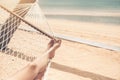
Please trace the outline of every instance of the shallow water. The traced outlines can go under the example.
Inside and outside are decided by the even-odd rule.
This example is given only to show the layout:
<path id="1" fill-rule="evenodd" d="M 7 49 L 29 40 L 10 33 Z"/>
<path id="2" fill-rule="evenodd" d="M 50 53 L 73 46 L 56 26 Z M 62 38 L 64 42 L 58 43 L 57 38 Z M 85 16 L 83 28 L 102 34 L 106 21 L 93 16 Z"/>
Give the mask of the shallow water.
<path id="1" fill-rule="evenodd" d="M 38 0 L 41 2 L 39 2 L 41 6 L 52 8 L 62 8 L 66 9 L 64 8 L 71 9 L 69 8 L 74 9 L 86 9 L 87 10 L 91 9 L 104 10 L 102 9 L 107 10 L 105 9 L 112 10 L 120 10 L 120 0 Z"/>
<path id="2" fill-rule="evenodd" d="M 95 14 L 91 15 L 84 15 L 84 13 L 81 14 L 80 12 L 81 15 L 74 15 L 76 14 L 70 15 L 65 15 L 61 14 L 57 15 L 52 15 L 48 14 L 46 15 L 48 19 L 49 18 L 64 19 L 74 20 L 75 21 L 90 22 L 110 24 L 116 25 L 120 25 L 120 14 L 119 14 L 120 12 L 120 0 L 40 0 L 39 3 L 42 8 L 44 11 L 49 13 L 50 11 L 54 13 L 56 13 L 57 11 L 57 13 L 66 11 L 65 13 L 69 10 L 71 10 L 72 13 L 74 10 L 79 11 L 91 12 L 93 11 L 98 13 L 101 12 L 103 13 L 106 12 L 109 14 L 110 13 L 118 13 L 119 15 L 115 16 L 111 15 L 109 16 L 105 15 L 107 16 L 96 15 L 98 16 L 92 16 Z"/>
<path id="3" fill-rule="evenodd" d="M 118 17 L 114 16 L 93 16 L 79 15 L 56 15 L 58 16 L 54 15 L 45 15 L 49 18 L 62 19 L 72 20 L 76 21 L 87 22 L 102 23 L 106 24 L 119 25 L 120 25 L 120 17 L 116 16 Z"/>

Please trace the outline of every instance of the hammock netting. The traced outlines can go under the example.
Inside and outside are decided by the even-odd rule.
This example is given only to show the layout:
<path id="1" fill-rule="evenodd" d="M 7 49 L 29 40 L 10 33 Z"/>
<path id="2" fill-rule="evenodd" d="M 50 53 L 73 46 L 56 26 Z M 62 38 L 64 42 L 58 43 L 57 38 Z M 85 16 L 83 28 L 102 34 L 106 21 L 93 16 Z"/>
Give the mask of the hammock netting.
<path id="1" fill-rule="evenodd" d="M 28 2 L 24 2 L 24 0 L 22 0 L 18 3 L 19 4 L 15 3 L 11 5 L 16 5 L 13 9 L 9 9 L 9 5 L 7 6 L 8 3 L 6 3 L 5 4 L 5 0 L 3 0 L 4 3 L 0 2 L 0 54 L 3 54 L 9 57 L 12 56 L 11 61 L 13 61 L 13 57 L 15 58 L 14 61 L 14 65 L 13 65 L 12 62 L 7 66 L 12 65 L 13 67 L 16 64 L 19 62 L 19 59 L 21 59 L 27 61 L 33 61 L 37 56 L 41 56 L 42 54 L 45 50 L 47 46 L 47 44 L 50 40 L 51 39 L 53 34 L 47 22 L 45 17 L 42 12 L 37 2 L 38 1 L 32 0 L 28 0 Z M 7 71 L 7 68 L 4 68 L 4 73 L 0 73 L 2 74 L 0 75 L 5 74 L 7 75 L 0 78 L 2 80 L 6 77 L 9 76 L 10 71 Z M 4 61 L 3 63 L 1 62 L 0 64 L 4 66 L 5 65 Z M 22 64 L 22 61 L 20 61 L 21 64 Z M 20 69 L 20 68 L 21 67 L 17 68 Z M 18 60 L 18 62 L 16 61 Z M 22 65 L 20 66 L 22 67 Z M 12 72 L 14 72 L 13 70 Z M 5 73 L 9 73 L 7 74 Z M 32 2 L 29 2 L 30 1 Z M 16 70 L 17 72 L 17 69 Z"/>

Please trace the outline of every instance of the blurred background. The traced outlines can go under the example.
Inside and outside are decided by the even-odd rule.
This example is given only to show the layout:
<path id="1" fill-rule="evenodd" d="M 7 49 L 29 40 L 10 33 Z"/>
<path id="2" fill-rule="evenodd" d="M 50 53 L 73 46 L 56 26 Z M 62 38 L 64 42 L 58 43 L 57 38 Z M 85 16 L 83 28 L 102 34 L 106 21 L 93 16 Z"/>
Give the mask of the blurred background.
<path id="1" fill-rule="evenodd" d="M 58 33 L 84 39 L 89 40 L 90 40 L 103 43 L 110 45 L 115 45 L 120 46 L 120 32 L 119 28 L 120 24 L 120 0 L 39 0 L 40 7 L 41 7 L 46 16 L 48 21 L 52 28 L 55 33 Z"/>
<path id="2" fill-rule="evenodd" d="M 120 25 L 120 0 L 39 0 L 39 3 L 42 8 L 45 12 L 47 17 L 50 18 L 55 18 L 66 19 L 78 21 L 89 22 L 106 23 L 110 24 L 119 25 Z"/>
<path id="3" fill-rule="evenodd" d="M 52 29 L 56 37 L 65 38 L 65 40 L 62 41 L 62 45 L 57 51 L 56 57 L 54 59 L 51 66 L 50 70 L 48 74 L 48 80 L 100 80 L 120 80 L 120 0 L 39 0 L 39 3 L 40 7 L 45 15 L 47 19 L 43 20 L 46 24 L 46 20 L 48 21 L 49 25 Z M 18 69 L 23 66 L 21 62 L 23 62 L 23 60 L 19 62 L 16 61 L 18 60 L 11 59 L 10 56 L 6 57 L 7 56 L 4 57 L 0 55 L 0 58 L 2 62 L 2 64 L 0 64 L 1 69 L 0 71 L 2 75 L 5 75 L 8 70 L 11 74 L 14 69 L 9 70 L 10 69 L 8 65 L 9 64 L 10 65 L 9 61 L 11 60 L 13 65 L 15 65 L 10 67 L 16 68 L 17 65 Z M 35 6 L 35 10 L 31 10 L 31 14 L 32 12 L 37 14 L 38 15 L 33 15 L 38 19 L 34 19 L 39 22 L 43 21 L 39 19 L 44 16 L 42 15 L 38 5 L 37 8 Z M 24 34 L 27 36 L 28 41 L 33 40 L 35 44 L 38 45 L 40 44 L 36 43 L 40 41 L 34 41 L 34 40 L 39 40 L 39 38 L 34 34 L 29 33 L 32 35 L 28 35 Z M 12 2 L 18 3 L 13 0 L 8 0 L 10 1 L 0 0 L 1 5 L 1 1 L 3 1 L 9 9 L 12 5 L 10 5 L 14 3 Z M 39 48 L 40 47 L 35 47 L 33 46 L 31 50 L 34 51 L 33 49 Z M 39 24 L 40 29 L 42 27 L 45 29 L 45 26 L 41 26 Z M 34 55 L 40 54 L 35 51 Z M 71 40 L 76 40 L 79 42 L 75 42 Z M 33 35 L 37 37 L 35 38 L 33 39 Z M 28 19 L 33 22 L 33 19 Z M 3 68 L 3 63 L 6 67 Z M 17 34 L 21 36 L 21 33 Z M 33 42 L 29 42 L 31 46 L 31 44 Z M 7 64 L 3 62 L 8 62 L 8 64 Z M 20 0 L 15 0 L 17 1 L 19 2 Z M 24 26 L 27 28 L 29 27 Z M 7 69 L 5 68 L 8 67 Z M 40 17 L 39 16 L 40 13 Z"/>

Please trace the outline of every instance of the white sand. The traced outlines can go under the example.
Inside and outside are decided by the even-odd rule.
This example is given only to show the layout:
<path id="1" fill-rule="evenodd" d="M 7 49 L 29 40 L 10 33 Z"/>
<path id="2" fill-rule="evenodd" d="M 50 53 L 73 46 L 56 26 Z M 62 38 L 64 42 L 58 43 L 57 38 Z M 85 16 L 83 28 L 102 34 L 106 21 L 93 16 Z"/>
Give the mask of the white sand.
<path id="1" fill-rule="evenodd" d="M 57 49 L 56 56 L 53 61 L 52 67 L 49 72 L 48 76 L 48 80 L 91 80 L 120 80 L 120 52 L 111 51 L 103 49 L 90 46 L 84 44 L 80 44 L 66 41 L 64 41 L 63 40 L 62 45 L 58 51 Z M 91 40 L 101 42 L 101 41 L 108 44 L 115 45 L 120 45 L 120 31 L 119 27 L 115 26 L 109 26 L 101 24 L 89 23 L 84 23 L 69 21 L 63 20 L 59 20 L 51 19 L 53 20 L 49 20 L 49 22 L 52 26 L 52 28 L 54 31 L 55 32 L 63 34 L 67 34 L 76 37 L 80 37 Z M 25 66 L 28 62 L 25 61 L 5 54 L 0 53 L 0 77 L 1 75 L 0 79 L 4 79 L 16 72 L 18 70 Z M 39 37 L 35 34 L 29 34 L 21 32 L 28 38 L 28 41 L 24 43 L 24 45 L 28 45 L 30 39 L 30 43 L 33 35 L 34 36 L 33 44 L 39 46 L 39 42 L 36 40 L 35 42 L 34 40 L 38 38 Z M 20 31 L 19 33 L 18 31 L 17 35 L 21 35 Z M 38 54 L 37 51 L 35 55 L 39 55 L 39 52 Z M 34 50 L 35 50 L 33 46 L 32 48 Z M 15 46 L 19 46 L 21 45 L 17 45 Z M 22 44 L 21 47 L 23 46 Z"/>

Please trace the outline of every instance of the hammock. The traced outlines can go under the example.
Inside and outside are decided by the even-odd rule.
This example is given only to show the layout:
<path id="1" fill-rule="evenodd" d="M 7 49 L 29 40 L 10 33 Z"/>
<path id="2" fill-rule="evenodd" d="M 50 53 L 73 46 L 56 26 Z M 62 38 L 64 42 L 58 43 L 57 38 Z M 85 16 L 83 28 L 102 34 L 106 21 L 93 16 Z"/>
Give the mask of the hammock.
<path id="1" fill-rule="evenodd" d="M 53 33 L 50 28 L 49 25 L 46 21 L 45 17 L 42 12 L 39 6 L 37 1 L 33 0 L 29 0 L 27 1 L 21 0 L 14 10 L 12 11 L 11 11 L 5 7 L 3 6 L 5 5 L 0 5 L 0 49 L 1 53 L 4 53 L 8 55 L 13 55 L 11 56 L 17 57 L 21 59 L 29 61 L 33 61 L 36 57 L 42 55 L 37 53 L 43 53 L 46 47 L 49 40 L 54 38 L 53 35 Z M 49 68 L 51 63 L 49 63 L 48 67 Z M 46 75 L 48 70 L 47 68 L 47 70 L 45 74 Z M 42 79 L 45 80 L 46 76 Z"/>

